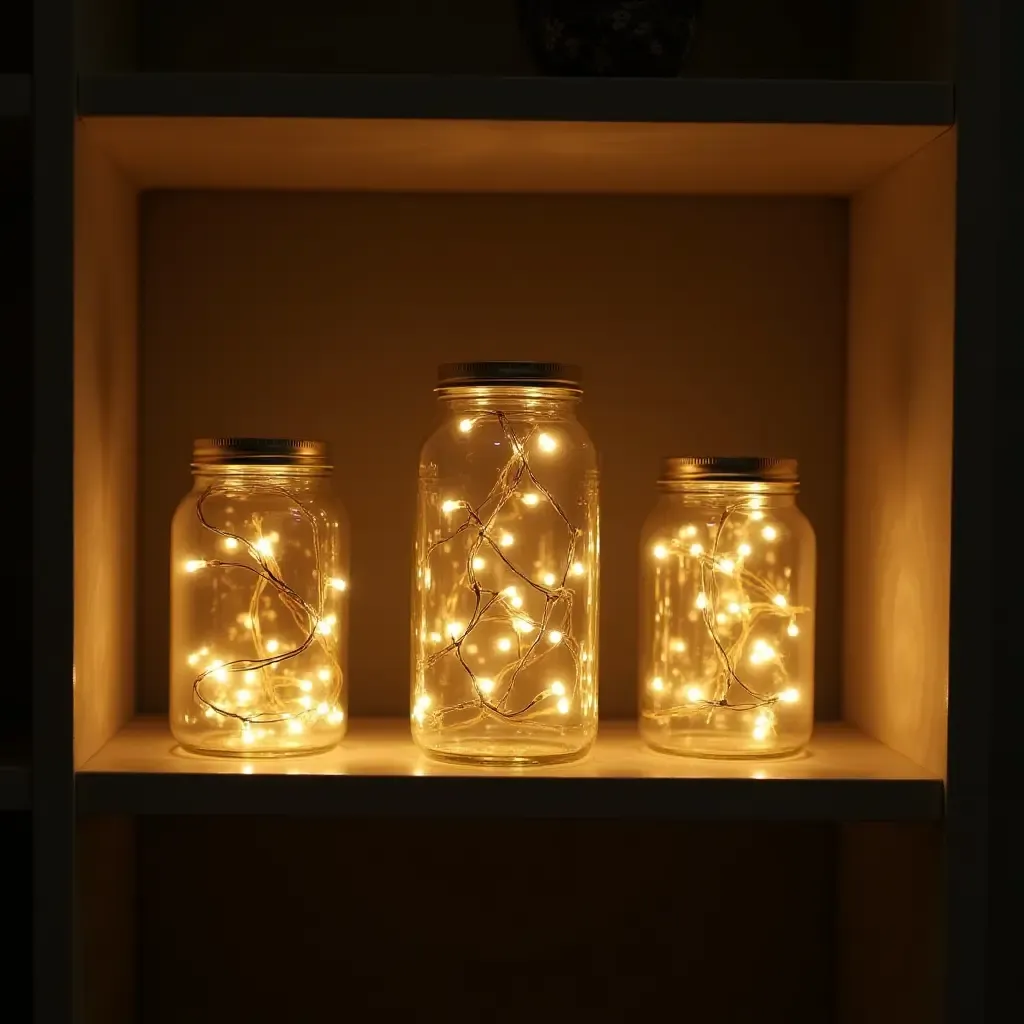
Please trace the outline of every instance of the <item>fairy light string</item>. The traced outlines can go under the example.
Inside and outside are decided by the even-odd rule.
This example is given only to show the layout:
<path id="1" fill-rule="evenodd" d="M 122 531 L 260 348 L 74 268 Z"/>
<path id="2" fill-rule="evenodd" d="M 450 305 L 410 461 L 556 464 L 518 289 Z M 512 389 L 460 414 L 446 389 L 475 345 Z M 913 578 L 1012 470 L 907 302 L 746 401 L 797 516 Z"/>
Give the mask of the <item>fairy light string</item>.
<path id="1" fill-rule="evenodd" d="M 444 599 L 444 619 L 457 628 L 450 628 L 448 642 L 440 650 L 422 656 L 422 677 L 445 659 L 454 656 L 471 683 L 472 698 L 429 711 L 431 698 L 421 693 L 414 705 L 413 716 L 420 724 L 432 720 L 441 724 L 447 716 L 476 710 L 474 721 L 484 718 L 504 722 L 519 721 L 544 702 L 555 698 L 557 711 L 567 715 L 579 690 L 582 662 L 586 657 L 573 631 L 574 589 L 567 584 L 571 576 L 583 575 L 587 568 L 575 558 L 582 533 L 535 471 L 527 451 L 535 440 L 542 451 L 553 451 L 555 442 L 535 425 L 519 437 L 504 411 L 488 410 L 477 415 L 495 418 L 509 453 L 486 497 L 474 508 L 466 499 L 447 499 L 441 506 L 442 515 L 462 514 L 462 521 L 453 529 L 428 545 L 418 568 L 420 580 L 429 579 L 432 555 L 466 533 L 471 536 L 460 578 Z M 547 501 L 566 530 L 565 552 L 553 562 L 558 571 L 542 574 L 540 581 L 523 571 L 505 549 L 512 537 L 498 528 L 499 516 L 516 499 L 531 507 Z M 466 659 L 466 649 L 472 645 L 475 632 L 488 623 L 508 624 L 515 641 L 507 640 L 510 658 L 491 678 L 478 675 Z M 515 704 L 512 697 L 522 674 L 562 648 L 570 653 L 574 676 L 569 684 L 558 680 Z M 484 554 L 495 558 L 517 584 L 544 599 L 539 617 L 529 616 L 515 583 L 496 590 L 483 585 L 479 576 Z M 460 600 L 470 594 L 474 607 L 465 625 L 455 620 Z M 560 726 L 531 721 L 532 728 L 558 730 Z M 472 420 L 463 420 L 462 430 L 471 429 Z M 532 490 L 520 495 L 519 488 L 527 483 Z"/>
<path id="2" fill-rule="evenodd" d="M 233 487 L 220 483 L 210 485 L 199 494 L 196 503 L 196 515 L 203 528 L 218 537 L 231 549 L 242 548 L 252 562 L 224 559 L 194 560 L 185 565 L 188 572 L 211 569 L 237 570 L 255 577 L 245 622 L 254 648 L 255 657 L 210 664 L 195 676 L 192 689 L 196 701 L 210 713 L 240 722 L 243 727 L 304 720 L 322 715 L 326 703 L 328 714 L 339 714 L 334 707 L 340 695 L 342 683 L 340 668 L 330 636 L 333 626 L 330 616 L 324 614 L 327 589 L 347 586 L 341 581 L 325 579 L 322 570 L 322 546 L 317 518 L 294 492 L 279 485 L 261 481 L 259 490 L 283 497 L 310 527 L 315 579 L 317 583 L 317 604 L 313 606 L 285 580 L 270 538 L 263 533 L 263 517 L 254 514 L 250 519 L 256 536 L 252 539 L 214 525 L 207 517 L 203 507 L 210 498 L 229 494 Z M 299 657 L 316 643 L 329 661 L 331 684 L 326 700 L 315 706 L 304 707 L 301 680 L 273 672 L 274 667 Z M 246 714 L 226 707 L 204 692 L 203 683 L 211 677 L 220 680 L 223 674 L 251 673 L 258 677 L 262 696 L 258 709 Z M 286 608 L 304 637 L 296 647 L 276 653 L 277 641 L 264 639 L 260 612 L 261 602 L 267 588 L 271 590 Z"/>
<path id="3" fill-rule="evenodd" d="M 700 589 L 695 604 L 714 651 L 717 667 L 711 680 L 685 687 L 686 700 L 655 710 L 655 718 L 705 712 L 707 722 L 717 712 L 761 712 L 754 726 L 755 738 L 762 738 L 774 725 L 773 709 L 778 702 L 791 703 L 800 698 L 797 688 L 784 685 L 789 682 L 781 653 L 755 634 L 766 619 L 788 619 L 787 636 L 799 636 L 797 617 L 811 611 L 808 607 L 792 604 L 779 586 L 747 565 L 754 549 L 741 525 L 735 532 L 745 538 L 728 554 L 723 548 L 723 538 L 731 519 L 739 513 L 758 523 L 764 519 L 759 499 L 748 499 L 725 506 L 714 525 L 714 538 L 709 552 L 695 539 L 697 532 L 694 527 L 681 531 L 682 536 L 654 544 L 653 557 L 660 561 L 676 555 L 682 572 L 695 561 L 699 569 Z M 772 665 L 772 690 L 759 687 L 737 668 L 745 656 L 753 663 Z M 766 543 L 776 540 L 778 529 L 768 524 L 760 530 Z M 722 596 L 722 579 L 727 579 L 731 585 L 727 599 Z M 658 676 L 649 685 L 658 692 L 664 687 Z M 739 629 L 728 632 L 721 627 L 738 624 Z"/>

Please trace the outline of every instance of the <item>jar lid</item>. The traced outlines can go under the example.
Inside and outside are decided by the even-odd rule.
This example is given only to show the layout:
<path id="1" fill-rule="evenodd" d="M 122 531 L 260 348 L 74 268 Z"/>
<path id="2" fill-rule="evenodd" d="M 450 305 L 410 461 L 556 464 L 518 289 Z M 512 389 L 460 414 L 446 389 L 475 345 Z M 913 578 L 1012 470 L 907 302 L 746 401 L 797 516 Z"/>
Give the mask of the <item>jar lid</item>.
<path id="1" fill-rule="evenodd" d="M 798 460 L 787 458 L 753 457 L 717 457 L 670 457 L 662 460 L 659 482 L 667 483 L 710 482 L 736 482 L 797 484 L 798 478 Z"/>
<path id="2" fill-rule="evenodd" d="M 501 386 L 552 387 L 582 391 L 582 370 L 579 366 L 556 362 L 510 361 L 449 362 L 438 367 L 438 390 L 457 387 Z"/>
<path id="3" fill-rule="evenodd" d="M 193 450 L 193 466 L 240 465 L 290 466 L 294 467 L 329 468 L 327 443 L 320 441 L 278 438 L 232 437 L 195 439 Z"/>

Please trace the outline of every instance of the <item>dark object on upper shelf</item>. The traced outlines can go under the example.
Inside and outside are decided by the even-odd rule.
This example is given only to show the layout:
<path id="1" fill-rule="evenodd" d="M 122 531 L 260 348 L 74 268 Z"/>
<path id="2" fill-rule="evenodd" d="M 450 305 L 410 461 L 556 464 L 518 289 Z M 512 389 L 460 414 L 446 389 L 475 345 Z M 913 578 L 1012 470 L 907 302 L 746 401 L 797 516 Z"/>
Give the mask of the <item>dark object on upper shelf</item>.
<path id="1" fill-rule="evenodd" d="M 679 74 L 694 34 L 702 0 L 517 0 L 521 28 L 537 69 L 541 74 L 557 76 L 670 77 Z"/>

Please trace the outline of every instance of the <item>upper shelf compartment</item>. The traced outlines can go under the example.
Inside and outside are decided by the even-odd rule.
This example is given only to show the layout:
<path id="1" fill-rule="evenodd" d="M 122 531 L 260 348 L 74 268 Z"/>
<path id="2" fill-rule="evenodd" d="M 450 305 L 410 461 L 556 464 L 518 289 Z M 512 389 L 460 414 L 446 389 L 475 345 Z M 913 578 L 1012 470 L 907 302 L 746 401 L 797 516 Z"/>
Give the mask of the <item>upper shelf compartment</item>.
<path id="1" fill-rule="evenodd" d="M 401 191 L 765 194 L 853 194 L 939 135 L 953 120 L 953 87 L 938 83 L 704 81 L 688 79 L 593 79 L 298 75 L 100 74 L 80 78 L 79 110 L 94 141 L 139 188 L 263 188 Z"/>

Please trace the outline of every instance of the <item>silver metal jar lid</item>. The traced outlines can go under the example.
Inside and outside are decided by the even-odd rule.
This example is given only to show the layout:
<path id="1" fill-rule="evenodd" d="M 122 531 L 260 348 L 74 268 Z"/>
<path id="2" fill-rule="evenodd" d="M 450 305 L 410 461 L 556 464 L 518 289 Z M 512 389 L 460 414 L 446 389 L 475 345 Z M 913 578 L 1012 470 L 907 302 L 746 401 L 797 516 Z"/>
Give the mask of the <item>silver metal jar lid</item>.
<path id="1" fill-rule="evenodd" d="M 775 483 L 795 485 L 799 482 L 797 460 L 788 458 L 746 457 L 715 457 L 671 457 L 662 459 L 659 483 L 676 484 L 726 482 Z"/>
<path id="2" fill-rule="evenodd" d="M 320 441 L 279 438 L 228 437 L 195 439 L 193 449 L 193 467 L 236 465 L 248 466 L 330 468 L 327 443 Z"/>
<path id="3" fill-rule="evenodd" d="M 478 361 L 441 364 L 438 369 L 437 390 L 464 387 L 506 386 L 511 387 L 549 387 L 582 391 L 582 370 L 579 366 L 556 362 L 510 361 Z"/>

